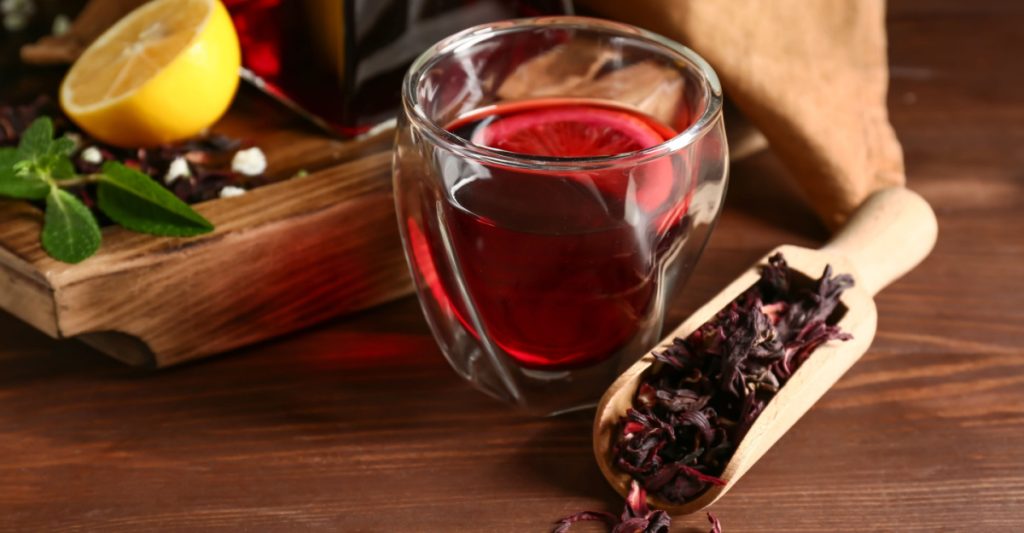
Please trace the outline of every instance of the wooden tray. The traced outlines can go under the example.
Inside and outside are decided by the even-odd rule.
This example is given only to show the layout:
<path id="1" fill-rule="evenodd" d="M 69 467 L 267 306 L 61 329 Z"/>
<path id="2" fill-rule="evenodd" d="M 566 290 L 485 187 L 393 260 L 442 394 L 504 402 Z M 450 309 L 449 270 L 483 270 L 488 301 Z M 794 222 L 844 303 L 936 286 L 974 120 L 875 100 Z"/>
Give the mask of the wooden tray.
<path id="1" fill-rule="evenodd" d="M 228 114 L 213 128 L 216 132 L 253 141 L 268 154 L 268 176 L 287 177 L 303 169 L 310 174 L 255 189 L 243 196 L 200 203 L 194 207 L 216 225 L 214 233 L 190 239 L 162 238 L 132 233 L 117 227 L 104 228 L 100 253 L 75 266 L 49 259 L 38 243 L 43 213 L 25 202 L 0 200 L 0 306 L 54 338 L 77 338 L 118 359 L 134 365 L 162 367 L 240 347 L 409 294 L 413 290 L 401 249 L 394 212 L 390 173 L 392 132 L 354 141 L 340 141 L 327 136 L 250 87 L 243 87 Z M 731 157 L 734 161 L 765 148 L 765 139 L 728 108 L 726 114 Z M 45 87 L 48 82 L 29 75 L 18 80 Z"/>
<path id="2" fill-rule="evenodd" d="M 408 294 L 412 287 L 400 246 L 391 193 L 390 164 L 391 133 L 386 132 L 366 140 L 343 142 L 324 136 L 252 90 L 242 90 L 228 115 L 213 130 L 236 137 L 251 139 L 267 153 L 270 176 L 290 176 L 303 169 L 308 175 L 274 183 L 238 197 L 204 202 L 194 207 L 217 226 L 213 233 L 190 239 L 151 237 L 112 227 L 103 229 L 103 244 L 98 254 L 75 266 L 52 260 L 39 246 L 42 211 L 24 202 L 0 200 L 0 307 L 55 338 L 77 338 L 129 364 L 161 367 L 229 350 Z"/>

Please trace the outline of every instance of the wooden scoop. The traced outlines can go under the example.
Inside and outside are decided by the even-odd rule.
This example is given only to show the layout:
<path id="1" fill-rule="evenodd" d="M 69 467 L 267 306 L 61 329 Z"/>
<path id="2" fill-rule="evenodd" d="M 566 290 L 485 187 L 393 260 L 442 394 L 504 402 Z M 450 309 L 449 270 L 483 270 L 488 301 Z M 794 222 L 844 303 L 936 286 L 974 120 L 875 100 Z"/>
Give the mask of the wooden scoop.
<path id="1" fill-rule="evenodd" d="M 828 263 L 836 273 L 850 273 L 857 284 L 843 293 L 841 301 L 846 310 L 838 324 L 843 330 L 852 334 L 854 339 L 844 342 L 832 341 L 816 349 L 767 405 L 740 443 L 721 476 L 726 485 L 713 486 L 695 500 L 681 505 L 669 503 L 650 493 L 647 498 L 652 505 L 680 514 L 692 513 L 708 507 L 727 492 L 758 460 L 868 349 L 875 334 L 877 315 L 872 296 L 920 263 L 931 251 L 937 237 L 937 223 L 933 212 L 925 200 L 912 191 L 899 187 L 879 191 L 867 199 L 838 234 L 823 249 L 815 250 L 789 245 L 780 246 L 767 255 L 671 332 L 653 351 L 658 353 L 671 345 L 673 339 L 687 337 L 760 279 L 759 269 L 771 255 L 781 251 L 790 267 L 812 279 L 818 278 Z M 620 494 L 626 496 L 631 478 L 614 467 L 611 452 L 611 438 L 621 418 L 630 407 L 641 377 L 654 362 L 652 353 L 648 353 L 622 374 L 608 389 L 598 405 L 593 430 L 594 454 L 604 475 Z"/>

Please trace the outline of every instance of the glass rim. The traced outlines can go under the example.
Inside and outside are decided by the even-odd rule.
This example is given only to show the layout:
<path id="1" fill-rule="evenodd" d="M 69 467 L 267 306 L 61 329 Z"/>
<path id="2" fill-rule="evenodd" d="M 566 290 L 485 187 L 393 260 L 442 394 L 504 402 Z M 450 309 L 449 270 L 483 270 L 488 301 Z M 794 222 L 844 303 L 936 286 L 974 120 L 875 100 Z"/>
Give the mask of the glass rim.
<path id="1" fill-rule="evenodd" d="M 598 18 L 575 16 L 545 16 L 514 19 L 483 24 L 468 28 L 443 39 L 426 50 L 412 63 L 403 80 L 402 101 L 404 115 L 428 134 L 434 142 L 462 156 L 487 163 L 516 168 L 574 171 L 599 169 L 618 166 L 624 163 L 635 164 L 677 152 L 692 144 L 713 128 L 721 117 L 723 102 L 721 85 L 716 73 L 705 59 L 689 48 L 671 39 L 632 25 Z M 440 56 L 503 34 L 511 33 L 535 26 L 550 26 L 558 28 L 612 31 L 618 34 L 647 41 L 662 48 L 667 55 L 674 54 L 695 68 L 707 92 L 707 99 L 697 118 L 681 132 L 657 145 L 641 150 L 610 155 L 578 158 L 558 158 L 516 153 L 475 144 L 449 131 L 429 118 L 416 98 L 418 82 Z"/>

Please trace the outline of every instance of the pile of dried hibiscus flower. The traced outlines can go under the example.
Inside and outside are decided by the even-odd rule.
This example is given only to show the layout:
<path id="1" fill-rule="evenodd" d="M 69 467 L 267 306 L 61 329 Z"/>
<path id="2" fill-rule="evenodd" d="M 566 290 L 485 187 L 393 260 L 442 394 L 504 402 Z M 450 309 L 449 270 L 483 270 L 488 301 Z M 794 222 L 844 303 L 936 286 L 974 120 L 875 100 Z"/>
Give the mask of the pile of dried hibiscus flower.
<path id="1" fill-rule="evenodd" d="M 628 532 L 667 533 L 670 519 L 664 511 L 648 511 L 644 492 L 655 494 L 663 501 L 679 504 L 695 499 L 713 485 L 725 484 L 720 476 L 742 439 L 771 399 L 818 347 L 831 340 L 846 340 L 853 338 L 836 326 L 841 293 L 854 284 L 851 275 L 833 275 L 831 267 L 826 267 L 821 277 L 805 288 L 800 275 L 789 268 L 781 254 L 774 254 L 763 268 L 758 282 L 685 339 L 675 339 L 671 347 L 654 355 L 656 362 L 643 377 L 631 405 L 612 437 L 613 466 L 634 478 L 626 509 L 620 519 L 608 513 L 583 512 L 561 520 L 555 533 L 565 532 L 573 523 L 584 520 L 601 520 L 616 533 Z M 716 531 L 721 531 L 717 520 L 709 515 Z"/>

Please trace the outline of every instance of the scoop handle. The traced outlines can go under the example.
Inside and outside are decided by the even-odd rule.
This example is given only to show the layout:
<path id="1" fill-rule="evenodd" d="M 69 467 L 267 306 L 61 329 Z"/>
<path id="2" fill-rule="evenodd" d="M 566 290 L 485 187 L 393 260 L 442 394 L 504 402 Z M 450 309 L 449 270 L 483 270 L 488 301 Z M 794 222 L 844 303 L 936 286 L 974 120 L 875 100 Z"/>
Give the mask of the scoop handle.
<path id="1" fill-rule="evenodd" d="M 821 250 L 843 255 L 852 263 L 858 284 L 873 295 L 912 269 L 927 257 L 935 244 L 938 230 L 936 217 L 929 204 L 918 194 L 903 187 L 891 187 L 876 192 L 866 199 L 845 224 Z"/>

